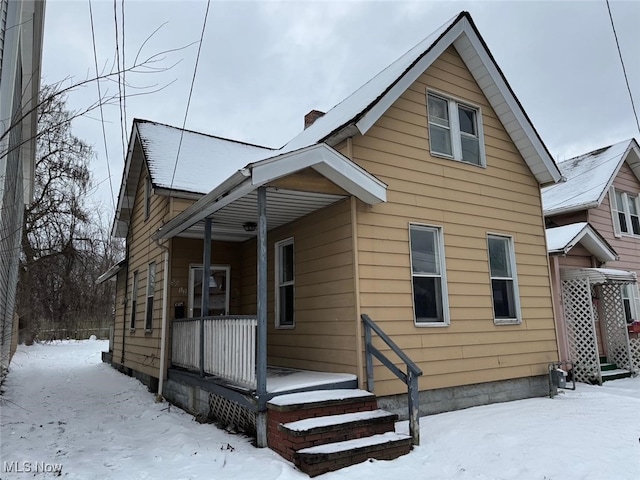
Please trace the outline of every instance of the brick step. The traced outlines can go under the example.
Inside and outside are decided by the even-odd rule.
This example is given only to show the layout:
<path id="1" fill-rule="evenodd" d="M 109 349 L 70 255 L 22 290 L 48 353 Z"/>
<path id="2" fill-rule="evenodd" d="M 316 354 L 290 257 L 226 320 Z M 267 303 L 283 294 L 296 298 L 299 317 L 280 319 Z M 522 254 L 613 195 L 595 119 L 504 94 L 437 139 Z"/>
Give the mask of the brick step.
<path id="1" fill-rule="evenodd" d="M 608 381 L 626 378 L 630 378 L 633 374 L 629 371 L 624 369 L 615 369 L 617 370 L 603 371 L 601 374 L 603 382 Z"/>
<path id="2" fill-rule="evenodd" d="M 305 392 L 283 395 L 274 397 L 268 402 L 267 407 L 269 411 L 269 424 L 277 429 L 279 423 L 288 423 L 308 418 L 330 415 L 375 410 L 377 409 L 377 401 L 375 395 L 366 391 L 355 389 L 342 389 L 338 390 L 325 390 Z"/>
<path id="3" fill-rule="evenodd" d="M 323 444 L 351 440 L 394 431 L 398 415 L 382 410 L 359 412 L 311 418 L 279 425 L 279 437 L 280 449 L 287 450 L 287 455 L 293 457 L 294 452 L 301 449 Z"/>
<path id="4" fill-rule="evenodd" d="M 412 447 L 412 441 L 411 437 L 393 432 L 386 433 L 358 439 L 320 445 L 299 450 L 294 455 L 294 464 L 302 471 L 312 477 L 349 466 L 361 463 L 371 458 L 382 460 L 392 460 L 410 452 Z"/>
<path id="5" fill-rule="evenodd" d="M 605 362 L 601 362 L 600 365 L 600 369 L 602 372 L 616 370 L 617 368 L 616 364 L 612 363 Z"/>

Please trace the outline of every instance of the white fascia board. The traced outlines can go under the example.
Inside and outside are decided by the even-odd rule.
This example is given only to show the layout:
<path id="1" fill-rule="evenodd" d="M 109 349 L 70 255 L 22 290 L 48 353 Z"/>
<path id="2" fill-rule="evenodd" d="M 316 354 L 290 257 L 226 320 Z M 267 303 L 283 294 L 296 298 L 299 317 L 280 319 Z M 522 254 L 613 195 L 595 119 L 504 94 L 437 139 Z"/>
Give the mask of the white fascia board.
<path id="1" fill-rule="evenodd" d="M 133 210 L 133 200 L 135 195 L 135 191 L 133 196 L 128 195 L 129 177 L 131 170 L 132 157 L 136 139 L 139 139 L 139 135 L 137 125 L 134 120 L 132 127 L 132 130 L 130 135 L 127 155 L 124 166 L 122 179 L 117 201 L 116 210 L 114 213 L 114 221 L 111 234 L 112 236 L 117 237 L 116 230 L 116 222 L 118 222 L 119 214 L 125 206 L 129 210 Z"/>
<path id="2" fill-rule="evenodd" d="M 618 254 L 602 241 L 602 240 L 593 230 L 590 226 L 586 226 L 578 237 L 580 237 L 578 241 L 593 255 L 599 260 L 603 262 L 618 260 Z"/>
<path id="3" fill-rule="evenodd" d="M 409 71 L 405 72 L 402 76 L 390 90 L 355 124 L 363 136 L 392 105 L 422 74 L 466 29 L 471 29 L 467 19 L 464 18 L 453 26 L 445 35 L 432 46 L 430 51 L 419 60 Z"/>
<path id="4" fill-rule="evenodd" d="M 306 168 L 312 168 L 343 189 L 363 201 L 371 205 L 386 201 L 386 185 L 369 173 L 326 144 L 322 143 L 308 147 L 274 158 L 254 163 L 251 167 L 253 184 L 257 186 L 263 185 Z"/>
<path id="5" fill-rule="evenodd" d="M 555 163 L 543 144 L 541 140 L 519 105 L 487 51 L 482 44 L 480 39 L 465 19 L 464 23 L 465 25 L 464 32 L 474 49 L 476 54 L 480 58 L 508 106 L 511 112 L 515 117 L 520 127 L 525 133 L 535 151 L 545 165 L 549 178 L 540 178 L 537 176 L 539 183 L 547 183 L 552 179 L 555 183 L 561 179 L 561 174 Z"/>
<path id="6" fill-rule="evenodd" d="M 598 202 L 583 203 L 585 204 L 572 205 L 565 207 L 554 208 L 544 209 L 543 212 L 544 217 L 550 217 L 562 214 L 585 210 L 598 207 L 601 204 Z"/>
<path id="7" fill-rule="evenodd" d="M 153 239 L 163 239 L 172 238 L 227 205 L 251 192 L 256 188 L 248 177 L 249 172 L 245 170 L 241 170 L 234 174 L 213 190 L 182 212 L 168 222 L 153 235 Z"/>

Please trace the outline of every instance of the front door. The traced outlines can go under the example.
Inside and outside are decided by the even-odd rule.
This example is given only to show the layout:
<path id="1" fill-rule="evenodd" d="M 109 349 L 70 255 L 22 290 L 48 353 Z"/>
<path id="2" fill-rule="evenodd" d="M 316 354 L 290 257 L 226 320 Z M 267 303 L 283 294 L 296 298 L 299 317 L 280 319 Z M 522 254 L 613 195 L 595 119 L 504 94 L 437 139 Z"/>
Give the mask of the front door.
<path id="1" fill-rule="evenodd" d="M 211 265 L 210 269 L 209 288 L 209 311 L 204 315 L 207 316 L 229 315 L 229 280 L 230 266 Z M 189 272 L 189 318 L 202 316 L 202 287 L 203 269 L 202 265 L 191 265 Z"/>

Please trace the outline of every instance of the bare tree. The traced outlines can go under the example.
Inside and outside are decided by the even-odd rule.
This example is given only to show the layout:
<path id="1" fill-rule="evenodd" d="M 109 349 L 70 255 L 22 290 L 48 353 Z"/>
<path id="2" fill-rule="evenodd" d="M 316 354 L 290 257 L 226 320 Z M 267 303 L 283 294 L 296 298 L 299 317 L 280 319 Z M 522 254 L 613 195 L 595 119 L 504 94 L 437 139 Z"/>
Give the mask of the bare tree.
<path id="1" fill-rule="evenodd" d="M 41 91 L 40 108 L 38 112 L 39 133 L 37 140 L 34 186 L 34 200 L 25 210 L 22 238 L 22 256 L 18 294 L 18 313 L 21 323 L 31 336 L 40 335 L 46 330 L 72 332 L 87 325 L 107 327 L 113 305 L 113 286 L 108 283 L 96 285 L 95 280 L 115 259 L 119 252 L 118 244 L 109 240 L 103 222 L 89 211 L 86 195 L 91 185 L 89 165 L 93 155 L 92 148 L 72 133 L 71 120 L 74 114 L 66 108 L 66 97 L 57 93 L 56 86 L 44 86 Z"/>

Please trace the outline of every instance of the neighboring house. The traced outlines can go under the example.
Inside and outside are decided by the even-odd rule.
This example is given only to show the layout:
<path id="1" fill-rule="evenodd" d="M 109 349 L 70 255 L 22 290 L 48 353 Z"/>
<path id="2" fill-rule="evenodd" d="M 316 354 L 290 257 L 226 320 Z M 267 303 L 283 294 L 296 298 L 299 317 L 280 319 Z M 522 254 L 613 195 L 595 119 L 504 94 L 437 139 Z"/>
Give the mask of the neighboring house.
<path id="1" fill-rule="evenodd" d="M 542 189 L 542 193 L 547 229 L 548 244 L 554 285 L 560 351 L 562 359 L 575 362 L 576 378 L 582 381 L 601 382 L 613 376 L 640 372 L 640 342 L 636 334 L 629 333 L 628 323 L 640 320 L 640 299 L 636 279 L 640 269 L 640 149 L 636 140 L 631 139 L 566 160 L 558 164 L 565 181 Z M 604 359 L 612 367 L 617 367 L 613 373 L 602 369 L 600 364 Z"/>
<path id="2" fill-rule="evenodd" d="M 15 303 L 24 208 L 32 199 L 35 162 L 35 147 L 37 114 L 34 110 L 38 100 L 45 1 L 0 0 L 0 120 L 0 198 L 0 381 L 4 375 L 16 346 L 18 322 L 15 318 Z"/>
<path id="3" fill-rule="evenodd" d="M 116 333 L 110 359 L 113 365 L 145 380 L 156 391 L 191 410 L 223 416 L 222 410 L 242 410 L 235 417 L 252 416 L 261 446 L 267 444 L 264 427 L 266 402 L 278 393 L 319 383 L 321 377 L 341 386 L 374 387 L 380 404 L 402 412 L 408 388 L 380 363 L 369 364 L 366 330 L 360 315 L 366 314 L 408 356 L 410 384 L 422 370 L 412 402 L 424 414 L 548 393 L 548 364 L 558 357 L 540 187 L 560 180 L 560 172 L 466 12 L 447 23 L 327 113 L 310 112 L 306 129 L 278 151 L 139 120 L 134 121 L 112 234 L 127 239 L 127 261 L 103 277 L 117 279 Z M 406 367 L 377 336 L 372 344 L 392 357 L 396 368 L 406 372 Z M 287 369 L 301 370 L 298 383 L 286 386 Z"/>

